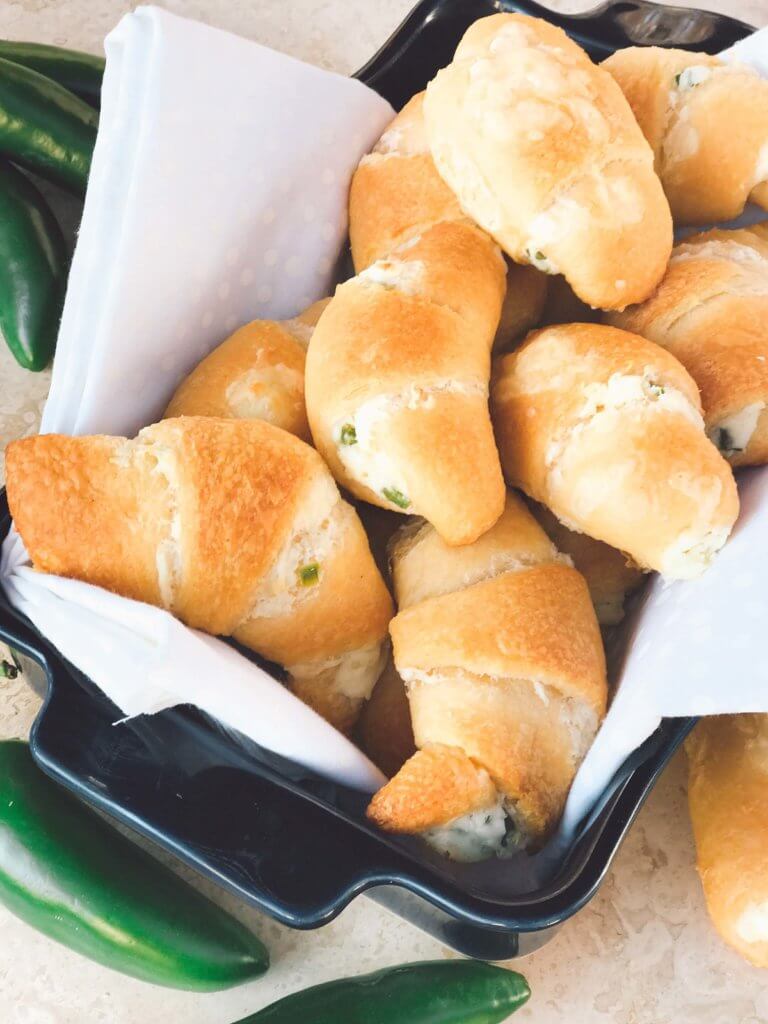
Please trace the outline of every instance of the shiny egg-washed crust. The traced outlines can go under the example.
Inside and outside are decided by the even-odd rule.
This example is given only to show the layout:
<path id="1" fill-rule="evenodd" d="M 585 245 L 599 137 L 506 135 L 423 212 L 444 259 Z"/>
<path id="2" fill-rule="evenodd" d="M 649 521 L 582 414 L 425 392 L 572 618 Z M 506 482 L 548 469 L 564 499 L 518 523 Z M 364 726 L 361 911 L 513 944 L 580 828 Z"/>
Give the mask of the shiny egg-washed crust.
<path id="1" fill-rule="evenodd" d="M 640 567 L 660 570 L 672 578 L 696 575 L 703 567 L 696 559 L 712 556 L 707 544 L 723 544 L 738 514 L 738 498 L 731 470 L 704 433 L 698 389 L 680 362 L 666 350 L 634 334 L 603 325 L 575 324 L 551 327 L 532 333 L 517 351 L 500 359 L 495 367 L 491 406 L 502 463 L 509 482 L 550 508 L 564 524 L 627 553 Z M 647 379 L 659 389 L 658 398 L 626 402 L 618 407 L 601 404 L 612 386 Z"/>
<path id="2" fill-rule="evenodd" d="M 442 762 L 440 750 L 457 749 L 492 778 L 497 792 L 514 811 L 527 843 L 538 845 L 555 827 L 578 764 L 605 712 L 607 687 L 601 637 L 584 579 L 572 567 L 550 561 L 524 570 L 508 572 L 458 591 L 427 599 L 400 612 L 391 623 L 395 663 L 407 679 L 415 740 L 421 751 L 431 752 L 429 776 L 424 765 L 420 766 L 422 817 L 428 807 L 429 826 L 442 825 L 482 805 L 457 806 L 455 778 Z M 411 780 L 407 765 L 373 802 L 369 814 L 383 827 L 396 831 L 414 831 L 408 795 Z"/>
<path id="3" fill-rule="evenodd" d="M 669 208 L 653 166 L 653 155 L 615 81 L 559 29 L 538 18 L 499 13 L 476 21 L 466 32 L 450 65 L 440 71 L 427 87 L 424 110 L 428 139 L 438 171 L 455 193 L 463 210 L 491 235 L 516 262 L 532 262 L 543 257 L 554 271 L 564 274 L 578 296 L 593 307 L 616 309 L 647 298 L 662 276 L 672 247 L 672 223 Z"/>
<path id="4" fill-rule="evenodd" d="M 571 558 L 574 566 L 585 578 L 600 626 L 615 625 L 623 619 L 625 598 L 640 587 L 646 576 L 622 552 L 585 534 L 572 531 L 563 525 L 548 508 L 531 500 L 530 505 L 532 513 L 559 551 Z"/>
<path id="5" fill-rule="evenodd" d="M 303 593 L 293 609 L 293 635 L 289 637 L 291 613 L 273 619 L 274 634 L 259 620 L 250 621 L 255 593 L 293 532 L 293 523 L 318 483 L 333 495 L 335 488 L 319 455 L 299 439 L 262 421 L 187 417 L 163 421 L 141 431 L 136 439 L 42 435 L 11 443 L 5 456 L 10 509 L 36 569 L 87 581 L 122 595 L 166 608 L 188 625 L 215 634 L 232 635 L 266 657 L 288 664 L 320 660 L 384 640 L 392 602 L 371 556 L 363 529 L 353 510 L 337 497 L 340 530 L 311 593 Z M 174 549 L 178 568 L 164 593 L 157 563 L 169 544 Z"/>
<path id="6" fill-rule="evenodd" d="M 737 230 L 716 229 L 687 238 L 675 248 L 666 274 L 655 293 L 645 302 L 609 318 L 613 324 L 646 337 L 667 349 L 685 366 L 699 387 L 708 433 L 728 417 L 757 402 L 765 404 L 746 448 L 727 457 L 733 466 L 762 464 L 768 461 L 768 242 L 763 231 L 746 228 Z"/>
<path id="7" fill-rule="evenodd" d="M 404 764 L 416 751 L 408 699 L 404 684 L 390 658 L 360 716 L 358 735 L 362 748 L 371 760 L 390 778 L 396 774 Z"/>
<path id="8" fill-rule="evenodd" d="M 425 516 L 451 545 L 472 542 L 493 524 L 503 508 L 504 487 L 487 406 L 487 383 L 490 372 L 490 350 L 504 295 L 505 267 L 495 245 L 481 232 L 466 224 L 440 223 L 405 248 L 374 265 L 387 273 L 404 274 L 409 287 L 391 287 L 363 274 L 339 286 L 334 297 L 319 320 L 307 355 L 306 380 L 307 411 L 314 441 L 338 481 L 363 500 L 396 510 L 382 494 L 352 476 L 339 455 L 339 425 L 354 420 L 357 410 L 371 399 L 382 399 L 386 405 L 386 421 L 379 426 L 377 441 L 402 474 L 410 504 L 407 511 Z"/>
<path id="9" fill-rule="evenodd" d="M 768 210 L 768 163 L 765 156 L 768 139 L 768 82 L 744 65 L 728 64 L 708 54 L 656 47 L 621 48 L 601 65 L 611 74 L 624 93 L 655 156 L 655 165 L 677 223 L 700 224 L 735 219 L 751 199 Z M 710 77 L 691 88 L 681 89 L 675 78 L 687 68 L 706 68 Z"/>
<path id="10" fill-rule="evenodd" d="M 390 544 L 391 573 L 397 605 L 400 611 L 429 598 L 456 591 L 471 584 L 513 569 L 559 560 L 560 556 L 555 546 L 532 516 L 522 499 L 512 492 L 508 492 L 503 513 L 493 526 L 472 544 L 459 547 L 449 547 L 427 523 L 407 525 L 395 534 Z"/>
<path id="11" fill-rule="evenodd" d="M 480 768 L 460 749 L 435 744 L 418 751 L 402 766 L 394 781 L 386 785 L 374 795 L 367 810 L 367 817 L 382 829 L 403 833 L 417 834 L 473 811 L 493 806 L 497 801 L 496 787 L 486 771 Z"/>
<path id="12" fill-rule="evenodd" d="M 703 718 L 686 742 L 689 765 L 688 798 L 697 854 L 697 863 L 710 916 L 721 937 L 757 967 L 768 968 L 768 873 L 766 869 L 766 852 L 768 841 L 768 716 L 764 714 L 739 714 Z"/>
<path id="13" fill-rule="evenodd" d="M 180 384 L 165 411 L 164 418 L 174 418 L 183 415 L 263 419 L 307 441 L 311 439 L 304 403 L 304 367 L 309 336 L 330 299 L 326 298 L 316 302 L 293 320 L 279 321 L 255 320 L 241 327 L 203 359 Z"/>

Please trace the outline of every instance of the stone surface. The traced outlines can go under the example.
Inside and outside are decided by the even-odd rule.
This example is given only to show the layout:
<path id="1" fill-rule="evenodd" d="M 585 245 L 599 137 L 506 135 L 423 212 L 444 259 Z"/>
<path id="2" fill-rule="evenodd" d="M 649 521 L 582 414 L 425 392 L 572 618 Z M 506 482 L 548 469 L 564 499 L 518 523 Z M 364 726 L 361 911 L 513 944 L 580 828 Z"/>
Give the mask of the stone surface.
<path id="1" fill-rule="evenodd" d="M 768 1020 L 768 989 L 764 975 L 722 945 L 708 923 L 696 874 L 686 807 L 684 758 L 676 757 L 640 815 L 598 895 L 542 949 L 518 964 L 530 980 L 534 998 L 515 1020 L 547 1024 L 568 1020 L 586 1024 L 754 1024 Z M 188 1024 L 229 1024 L 288 992 L 316 982 L 406 961 L 451 956 L 444 947 L 365 899 L 358 899 L 332 924 L 317 933 L 292 932 L 236 904 L 232 898 L 195 879 L 198 885 L 255 927 L 272 949 L 274 966 L 265 979 L 229 992 L 202 996 L 162 990 L 127 979 L 81 959 L 38 935 L 0 908 L 0 1021 L 4 1024 L 140 1024 L 181 1020 Z M 164 0 L 163 7 L 240 33 L 301 58 L 345 73 L 356 69 L 374 52 L 410 8 L 411 0 L 195 0 Z M 133 4 L 115 0 L 0 0 L 0 25 L 3 36 L 38 40 L 97 51 L 104 35 Z M 0 345 L 0 445 L 36 429 L 49 381 L 48 374 L 32 375 L 18 369 Z M 40 700 L 21 679 L 0 681 L 0 738 L 27 735 Z M 723 0 L 712 5 L 756 24 L 768 23 L 768 0 Z M 588 4 L 551 1 L 550 6 L 576 11 Z"/>

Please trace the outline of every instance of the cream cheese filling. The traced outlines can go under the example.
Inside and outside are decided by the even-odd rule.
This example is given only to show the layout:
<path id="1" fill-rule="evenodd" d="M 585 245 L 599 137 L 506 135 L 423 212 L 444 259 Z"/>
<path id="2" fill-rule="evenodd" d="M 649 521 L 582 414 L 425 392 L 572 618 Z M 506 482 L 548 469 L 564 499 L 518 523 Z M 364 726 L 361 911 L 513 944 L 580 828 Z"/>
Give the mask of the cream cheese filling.
<path id="1" fill-rule="evenodd" d="M 310 678 L 327 677 L 334 690 L 342 694 L 352 701 L 363 701 L 369 698 L 377 681 L 383 670 L 387 655 L 387 644 L 382 642 L 377 642 L 344 653 L 338 656 L 320 661 L 299 663 L 286 666 L 287 671 L 295 678 Z"/>
<path id="2" fill-rule="evenodd" d="M 309 494 L 300 502 L 290 535 L 286 539 L 252 597 L 251 607 L 243 622 L 256 618 L 273 618 L 289 614 L 298 603 L 311 598 L 316 592 L 317 585 L 321 582 L 324 566 L 343 534 L 347 520 L 346 509 L 334 482 L 324 474 L 317 477 Z"/>
<path id="3" fill-rule="evenodd" d="M 579 411 L 576 423 L 548 445 L 545 455 L 545 462 L 551 472 L 556 470 L 556 465 L 567 447 L 576 435 L 588 427 L 595 418 L 603 413 L 619 411 L 635 407 L 643 407 L 660 412 L 667 412 L 682 416 L 703 430 L 704 422 L 701 413 L 685 394 L 676 388 L 658 382 L 658 374 L 650 367 L 646 367 L 642 374 L 614 374 L 605 382 L 597 382 L 584 388 L 584 403 Z"/>
<path id="4" fill-rule="evenodd" d="M 766 406 L 766 401 L 758 401 L 748 405 L 720 421 L 708 430 L 708 435 L 710 439 L 726 458 L 741 453 L 746 450 L 755 431 L 761 414 Z"/>
<path id="5" fill-rule="evenodd" d="M 253 367 L 231 382 L 226 389 L 225 397 L 231 411 L 241 418 L 254 418 L 275 422 L 285 410 L 285 405 L 300 405 L 303 394 L 303 377 L 299 372 L 281 363 L 270 366 L 266 365 Z"/>
<path id="6" fill-rule="evenodd" d="M 439 853 L 450 860 L 467 863 L 480 861 L 497 856 L 509 855 L 515 852 L 517 844 L 511 843 L 508 849 L 504 846 L 509 837 L 510 823 L 503 801 L 500 795 L 495 805 L 469 812 L 442 826 L 438 826 L 421 833 L 422 838 Z"/>
<path id="7" fill-rule="evenodd" d="M 431 409 L 441 394 L 487 395 L 487 388 L 481 382 L 467 383 L 451 380 L 443 380 L 424 386 L 412 384 L 399 393 L 379 395 L 360 405 L 351 417 L 336 422 L 333 432 L 339 458 L 350 477 L 373 492 L 394 511 L 405 511 L 411 509 L 411 500 L 405 472 L 388 451 L 388 427 L 392 416 L 403 409 Z"/>
<path id="8" fill-rule="evenodd" d="M 419 260 L 402 260 L 394 258 L 387 258 L 375 262 L 359 274 L 357 279 L 365 284 L 372 284 L 388 289 L 395 289 L 409 295 L 418 295 L 422 290 L 426 268 L 424 262 Z"/>

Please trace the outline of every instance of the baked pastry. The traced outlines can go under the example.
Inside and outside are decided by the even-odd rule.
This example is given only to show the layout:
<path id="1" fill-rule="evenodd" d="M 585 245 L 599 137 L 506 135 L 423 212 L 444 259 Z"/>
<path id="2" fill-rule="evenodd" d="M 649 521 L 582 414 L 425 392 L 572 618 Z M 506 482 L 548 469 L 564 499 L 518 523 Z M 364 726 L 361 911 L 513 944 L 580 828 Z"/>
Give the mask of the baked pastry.
<path id="1" fill-rule="evenodd" d="M 550 510 L 537 502 L 531 501 L 529 506 L 534 516 L 561 553 L 567 555 L 586 581 L 600 626 L 616 625 L 623 620 L 625 599 L 640 587 L 646 575 L 620 551 L 583 533 L 577 533 L 564 526 Z"/>
<path id="2" fill-rule="evenodd" d="M 509 482 L 547 506 L 565 526 L 611 545 L 629 555 L 640 568 L 657 570 L 670 579 L 699 576 L 726 540 L 738 514 L 738 497 L 731 469 L 706 436 L 697 386 L 682 365 L 668 351 L 634 334 L 603 325 L 573 324 L 549 327 L 532 333 L 520 348 L 497 361 L 492 390 L 492 408 L 502 462 Z"/>
<path id="3" fill-rule="evenodd" d="M 768 714 L 735 714 L 702 718 L 686 742 L 689 764 L 689 804 L 697 854 L 697 863 L 710 916 L 721 937 L 757 967 L 768 968 L 768 874 L 765 869 L 768 846 Z"/>
<path id="4" fill-rule="evenodd" d="M 7 492 L 13 519 L 37 570 L 87 581 L 122 595 L 167 609 L 188 625 L 215 634 L 228 635 L 286 669 L 290 688 L 334 725 L 346 731 L 352 727 L 384 664 L 391 599 L 370 553 L 365 533 L 353 509 L 343 501 L 319 454 L 297 438 L 263 421 L 184 417 L 146 427 L 133 441 L 121 437 L 42 435 L 11 442 L 6 453 Z"/>
<path id="5" fill-rule="evenodd" d="M 296 318 L 284 321 L 256 320 L 241 327 L 203 359 L 180 384 L 166 409 L 165 418 L 172 418 L 184 415 L 263 419 L 305 440 L 310 440 L 304 400 L 304 366 L 307 346 L 317 320 L 328 300 L 321 300 Z"/>
<path id="6" fill-rule="evenodd" d="M 686 367 L 700 389 L 707 434 L 733 466 L 762 464 L 768 461 L 768 255 L 768 239 L 763 231 L 746 228 L 738 230 L 714 230 L 688 238 L 674 249 L 668 270 L 657 291 L 646 302 L 610 317 L 611 323 L 640 334 L 669 350 Z"/>
<path id="7" fill-rule="evenodd" d="M 395 776 L 402 766 L 416 751 L 409 705 L 405 686 L 395 667 L 391 656 L 382 674 L 377 681 L 370 698 L 364 706 L 360 718 L 358 732 L 362 749 L 387 777 Z"/>
<path id="8" fill-rule="evenodd" d="M 653 155 L 619 89 L 606 71 L 593 65 L 586 53 L 561 30 L 537 18 L 502 13 L 479 19 L 466 32 L 450 65 L 440 71 L 427 88 L 424 109 L 428 137 L 437 169 L 456 195 L 463 210 L 493 236 L 513 261 L 530 264 L 547 273 L 563 273 L 579 297 L 593 307 L 618 309 L 647 298 L 662 276 L 673 244 L 670 210 L 653 167 Z"/>
<path id="9" fill-rule="evenodd" d="M 473 545 L 450 549 L 428 523 L 405 526 L 392 550 L 393 576 L 399 612 L 391 624 L 395 665 L 407 686 L 417 752 L 371 801 L 367 816 L 386 831 L 419 834 L 443 854 L 458 860 L 477 860 L 541 844 L 556 824 L 576 770 L 594 736 L 606 705 L 605 664 L 599 629 L 584 580 L 559 553 L 519 498 L 509 493 L 501 519 Z"/>
<path id="10" fill-rule="evenodd" d="M 317 325 L 309 347 L 306 366 L 306 404 L 313 440 L 337 480 L 358 498 L 391 510 L 423 515 L 451 545 L 470 543 L 494 524 L 504 505 L 504 486 L 488 410 L 490 353 L 505 293 L 506 267 L 497 246 L 461 214 L 429 158 L 420 121 L 420 97 L 416 97 L 393 122 L 372 154 L 364 158 L 353 180 L 350 203 L 350 234 L 358 276 L 340 285 Z"/>
<path id="11" fill-rule="evenodd" d="M 620 86 L 654 152 L 656 170 L 664 187 L 676 223 L 701 224 L 736 218 L 750 200 L 768 210 L 768 82 L 749 66 L 724 62 L 709 54 L 657 47 L 634 47 L 618 50 L 602 64 Z"/>

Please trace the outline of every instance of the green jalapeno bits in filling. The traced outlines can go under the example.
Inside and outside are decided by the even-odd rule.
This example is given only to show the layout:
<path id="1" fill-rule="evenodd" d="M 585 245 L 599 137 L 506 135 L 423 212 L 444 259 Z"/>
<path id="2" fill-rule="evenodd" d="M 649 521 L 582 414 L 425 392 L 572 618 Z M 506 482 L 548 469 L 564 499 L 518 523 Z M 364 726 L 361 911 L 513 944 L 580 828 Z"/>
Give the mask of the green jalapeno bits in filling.
<path id="1" fill-rule="evenodd" d="M 409 498 L 399 490 L 393 487 L 385 487 L 382 491 L 383 496 L 389 501 L 403 509 L 407 509 L 411 503 Z"/>
<path id="2" fill-rule="evenodd" d="M 340 438 L 340 443 L 345 446 L 349 446 L 357 444 L 357 435 L 355 426 L 350 423 L 346 423 L 341 427 Z"/>
<path id="3" fill-rule="evenodd" d="M 319 574 L 320 568 L 319 563 L 315 562 L 301 566 L 297 571 L 298 577 L 302 586 L 310 586 L 316 584 L 319 580 Z"/>

